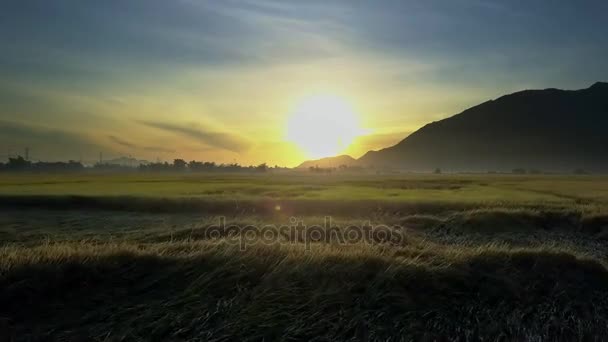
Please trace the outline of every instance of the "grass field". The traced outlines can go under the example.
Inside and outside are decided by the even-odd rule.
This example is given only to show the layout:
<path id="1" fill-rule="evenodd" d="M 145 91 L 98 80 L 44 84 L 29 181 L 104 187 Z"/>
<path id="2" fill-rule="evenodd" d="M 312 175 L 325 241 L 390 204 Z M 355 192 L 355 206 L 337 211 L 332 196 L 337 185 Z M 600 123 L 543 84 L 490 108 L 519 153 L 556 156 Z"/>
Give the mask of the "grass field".
<path id="1" fill-rule="evenodd" d="M 137 341 L 332 340 L 601 340 L 608 330 L 608 177 L 595 176 L 435 175 L 310 175 L 305 173 L 241 175 L 211 174 L 132 174 L 39 175 L 35 174 L 0 175 L 0 340 L 30 341 L 57 340 Z"/>

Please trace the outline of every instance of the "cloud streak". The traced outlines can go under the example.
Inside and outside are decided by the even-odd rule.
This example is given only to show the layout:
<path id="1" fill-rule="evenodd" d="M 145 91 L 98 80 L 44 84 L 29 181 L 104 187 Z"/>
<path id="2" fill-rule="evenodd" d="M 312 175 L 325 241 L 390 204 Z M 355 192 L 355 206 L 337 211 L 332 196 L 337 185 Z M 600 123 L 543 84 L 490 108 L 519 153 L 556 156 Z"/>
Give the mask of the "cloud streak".
<path id="1" fill-rule="evenodd" d="M 201 128 L 196 128 L 170 123 L 142 120 L 138 120 L 137 122 L 148 127 L 158 129 L 180 135 L 197 140 L 205 145 L 239 153 L 248 149 L 249 143 L 244 139 L 236 135 L 208 130 Z"/>
<path id="2" fill-rule="evenodd" d="M 131 148 L 137 148 L 137 146 L 122 139 L 112 135 L 109 135 L 108 138 L 114 143 L 120 145 L 124 147 Z"/>
<path id="3" fill-rule="evenodd" d="M 108 135 L 109 140 L 114 143 L 121 146 L 132 149 L 140 149 L 146 151 L 152 152 L 169 153 L 174 153 L 175 151 L 176 150 L 155 146 L 142 146 L 135 144 L 113 135 Z"/>

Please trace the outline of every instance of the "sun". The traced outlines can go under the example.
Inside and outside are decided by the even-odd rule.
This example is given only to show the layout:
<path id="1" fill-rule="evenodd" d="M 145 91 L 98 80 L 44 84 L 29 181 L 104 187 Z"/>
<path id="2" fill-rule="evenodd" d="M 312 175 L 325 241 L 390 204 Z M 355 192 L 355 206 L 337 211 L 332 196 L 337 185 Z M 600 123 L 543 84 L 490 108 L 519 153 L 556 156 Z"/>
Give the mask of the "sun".
<path id="1" fill-rule="evenodd" d="M 358 117 L 352 107 L 342 98 L 334 95 L 322 94 L 307 97 L 298 102 L 290 114 L 287 123 L 287 140 L 293 142 L 305 152 L 309 158 L 319 158 L 338 155 L 350 145 L 356 137 L 364 133 L 359 124 Z"/>

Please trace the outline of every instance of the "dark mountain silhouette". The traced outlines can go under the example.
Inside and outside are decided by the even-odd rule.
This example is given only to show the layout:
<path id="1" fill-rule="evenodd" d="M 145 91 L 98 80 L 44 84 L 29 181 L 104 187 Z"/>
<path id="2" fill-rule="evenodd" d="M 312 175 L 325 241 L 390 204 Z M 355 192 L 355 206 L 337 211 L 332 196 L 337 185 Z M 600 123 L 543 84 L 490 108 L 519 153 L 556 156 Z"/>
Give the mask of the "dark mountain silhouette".
<path id="1" fill-rule="evenodd" d="M 358 165 L 382 168 L 395 168 L 414 171 L 430 171 L 437 168 L 447 171 L 507 171 L 515 168 L 536 169 L 547 171 L 571 171 L 575 169 L 608 172 L 608 83 L 598 82 L 589 88 L 573 91 L 554 89 L 522 91 L 480 104 L 452 117 L 428 124 L 395 145 L 381 150 L 368 152 L 357 161 Z"/>
<path id="2" fill-rule="evenodd" d="M 322 159 L 306 161 L 299 165 L 297 168 L 308 168 L 312 167 L 327 168 L 337 168 L 343 165 L 348 166 L 352 166 L 356 164 L 357 160 L 348 155 L 341 155 L 339 156 L 322 158 Z"/>

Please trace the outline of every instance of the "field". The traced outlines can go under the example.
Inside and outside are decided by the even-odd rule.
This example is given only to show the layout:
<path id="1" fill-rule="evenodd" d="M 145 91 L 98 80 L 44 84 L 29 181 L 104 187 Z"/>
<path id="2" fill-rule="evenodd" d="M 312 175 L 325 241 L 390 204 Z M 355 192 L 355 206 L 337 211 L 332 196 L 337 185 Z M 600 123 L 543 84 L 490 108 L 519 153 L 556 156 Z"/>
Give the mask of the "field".
<path id="1" fill-rule="evenodd" d="M 296 173 L 236 175 L 222 174 L 74 174 L 70 175 L 0 174 L 0 340 L 33 341 L 41 340 L 157 341 L 360 340 L 599 340 L 608 333 L 608 177 L 548 175 L 318 175 Z"/>

